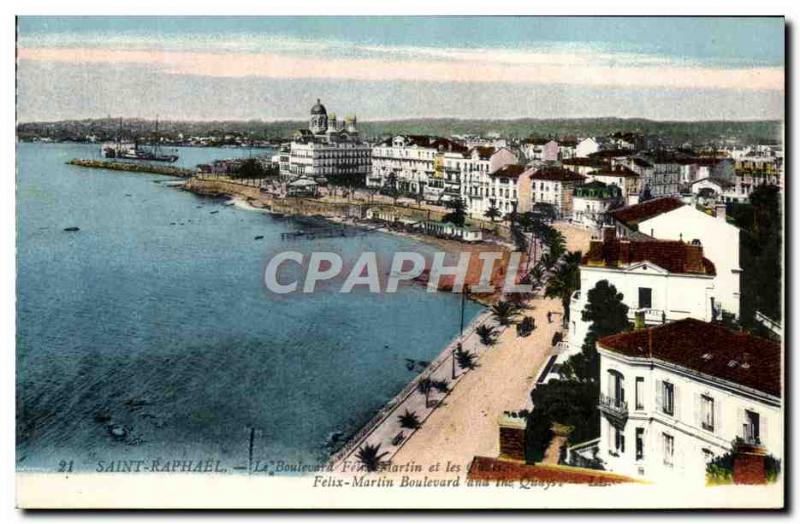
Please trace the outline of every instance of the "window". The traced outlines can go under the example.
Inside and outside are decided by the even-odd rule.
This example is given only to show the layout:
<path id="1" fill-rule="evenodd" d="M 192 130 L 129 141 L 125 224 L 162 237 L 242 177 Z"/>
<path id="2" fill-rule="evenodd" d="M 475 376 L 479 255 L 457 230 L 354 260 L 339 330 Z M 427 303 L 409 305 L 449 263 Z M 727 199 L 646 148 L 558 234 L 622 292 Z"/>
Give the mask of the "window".
<path id="1" fill-rule="evenodd" d="M 625 439 L 624 432 L 618 428 L 615 428 L 615 448 L 616 452 L 620 454 L 624 454 L 625 450 Z"/>
<path id="2" fill-rule="evenodd" d="M 635 409 L 640 410 L 644 409 L 644 397 L 643 399 L 644 391 L 644 377 L 636 377 L 635 382 Z"/>
<path id="3" fill-rule="evenodd" d="M 712 461 L 715 457 L 714 453 L 709 449 L 705 448 L 702 449 L 702 450 L 704 462 L 705 463 L 707 464 Z"/>
<path id="4" fill-rule="evenodd" d="M 714 400 L 712 397 L 705 395 L 701 395 L 701 424 L 703 429 L 709 431 L 714 431 Z"/>
<path id="5" fill-rule="evenodd" d="M 760 417 L 758 413 L 750 410 L 745 410 L 745 420 L 743 428 L 743 437 L 746 442 L 754 444 L 760 444 Z"/>
<path id="6" fill-rule="evenodd" d="M 636 458 L 636 460 L 643 460 L 644 456 L 644 428 L 636 428 L 635 433 Z"/>
<path id="7" fill-rule="evenodd" d="M 674 447 L 674 437 L 666 433 L 662 433 L 663 453 L 663 461 L 665 465 L 671 466 L 673 465 Z"/>
<path id="8" fill-rule="evenodd" d="M 652 288 L 644 288 L 640 287 L 638 290 L 638 306 L 641 310 L 642 308 L 648 309 L 652 307 Z"/>
<path id="9" fill-rule="evenodd" d="M 674 384 L 664 381 L 662 384 L 662 409 L 663 413 L 670 415 L 674 415 Z"/>

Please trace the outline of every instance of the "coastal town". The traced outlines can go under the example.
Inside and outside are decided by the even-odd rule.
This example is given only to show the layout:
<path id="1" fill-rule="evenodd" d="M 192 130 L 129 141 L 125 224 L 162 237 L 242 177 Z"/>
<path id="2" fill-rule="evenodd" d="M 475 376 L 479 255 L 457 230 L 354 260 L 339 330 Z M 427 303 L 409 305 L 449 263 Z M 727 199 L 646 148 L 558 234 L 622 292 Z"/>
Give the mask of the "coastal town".
<path id="1" fill-rule="evenodd" d="M 463 296 L 486 306 L 435 359 L 419 368 L 417 376 L 356 433 L 334 437 L 329 467 L 334 471 L 388 476 L 402 464 L 454 464 L 453 468 L 424 472 L 424 483 L 451 478 L 455 471 L 471 481 L 531 480 L 562 483 L 698 482 L 759 484 L 776 481 L 783 456 L 782 255 L 783 150 L 779 144 L 713 139 L 704 142 L 671 144 L 624 127 L 603 136 L 537 136 L 535 128 L 524 140 L 500 136 L 399 134 L 381 137 L 363 137 L 356 115 L 339 118 L 318 99 L 310 109 L 308 123 L 271 151 L 230 160 L 222 159 L 177 173 L 160 166 L 152 171 L 185 178 L 182 188 L 203 195 L 227 196 L 243 205 L 282 216 L 312 215 L 362 230 L 378 230 L 429 242 L 449 252 L 503 250 L 506 256 L 518 251 L 525 262 L 517 281 L 531 286 L 529 293 L 470 293 L 481 271 L 470 267 Z M 130 163 L 77 159 L 72 163 L 84 167 L 130 170 Z M 502 271 L 491 275 L 494 285 L 504 278 Z"/>

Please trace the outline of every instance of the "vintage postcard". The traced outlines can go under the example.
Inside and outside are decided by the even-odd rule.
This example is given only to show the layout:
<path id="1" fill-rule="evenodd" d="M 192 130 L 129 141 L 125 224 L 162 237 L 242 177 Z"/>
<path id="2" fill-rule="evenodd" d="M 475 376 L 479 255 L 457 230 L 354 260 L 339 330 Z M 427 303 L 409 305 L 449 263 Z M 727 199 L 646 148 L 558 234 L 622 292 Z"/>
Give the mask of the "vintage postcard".
<path id="1" fill-rule="evenodd" d="M 781 17 L 317 17 L 21 16 L 16 19 L 16 501 L 20 508 L 286 508 L 305 509 L 784 508 L 785 461 L 784 224 L 785 20 Z"/>

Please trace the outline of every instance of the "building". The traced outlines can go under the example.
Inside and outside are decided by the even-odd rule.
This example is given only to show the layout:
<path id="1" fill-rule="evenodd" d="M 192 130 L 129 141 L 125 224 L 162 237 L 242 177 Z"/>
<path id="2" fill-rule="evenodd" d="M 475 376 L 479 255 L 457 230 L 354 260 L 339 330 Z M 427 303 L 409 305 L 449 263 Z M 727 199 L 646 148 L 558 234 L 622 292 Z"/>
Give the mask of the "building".
<path id="1" fill-rule="evenodd" d="M 530 183 L 530 189 L 531 207 L 541 203 L 552 205 L 558 217 L 571 217 L 573 210 L 573 197 L 574 189 L 585 181 L 585 177 L 577 173 L 559 166 L 545 166 L 537 169 L 529 175 Z M 530 209 L 520 209 L 522 213 Z"/>
<path id="2" fill-rule="evenodd" d="M 660 239 L 681 241 L 702 246 L 704 255 L 710 259 L 716 270 L 714 295 L 718 302 L 714 307 L 738 317 L 740 313 L 740 283 L 742 272 L 740 264 L 740 232 L 737 227 L 727 222 L 724 205 L 717 208 L 717 216 L 712 216 L 697 209 L 693 206 L 684 204 L 677 198 L 667 197 L 612 211 L 610 215 L 614 222 L 618 236 L 624 238 L 647 236 Z"/>
<path id="3" fill-rule="evenodd" d="M 608 185 L 602 182 L 595 180 L 574 188 L 572 222 L 591 229 L 600 229 L 605 222 L 607 214 L 610 208 L 621 201 L 621 189 L 615 185 Z"/>
<path id="4" fill-rule="evenodd" d="M 460 178 L 466 162 L 465 155 L 467 148 L 459 143 L 442 137 L 422 135 L 398 135 L 375 144 L 371 151 L 372 169 L 366 183 L 368 187 L 385 188 L 394 183 L 399 192 L 412 196 L 421 195 L 424 200 L 437 203 L 460 194 Z"/>
<path id="5" fill-rule="evenodd" d="M 570 322 L 568 335 L 570 352 L 579 352 L 589 329 L 589 322 L 583 320 L 581 314 L 587 303 L 588 291 L 592 289 L 602 280 L 606 280 L 623 295 L 623 301 L 629 308 L 628 315 L 631 322 L 639 326 L 658 324 L 690 317 L 710 321 L 714 318 L 719 302 L 717 296 L 719 292 L 715 285 L 716 269 L 713 263 L 704 257 L 703 246 L 672 240 L 640 239 L 617 239 L 614 227 L 607 226 L 603 228 L 603 239 L 593 239 L 580 264 L 580 289 L 573 294 L 570 305 Z"/>
<path id="6" fill-rule="evenodd" d="M 361 140 L 356 125 L 356 116 L 348 117 L 341 124 L 332 113 L 329 117 L 325 107 L 319 100 L 311 109 L 308 129 L 303 129 L 296 132 L 286 151 L 281 151 L 280 172 L 283 179 L 290 180 L 300 177 L 308 177 L 318 182 L 326 180 L 348 182 L 358 180 L 364 180 L 371 171 L 371 147 Z"/>
<path id="7" fill-rule="evenodd" d="M 661 326 L 604 337 L 597 344 L 600 361 L 600 391 L 601 433 L 597 454 L 609 471 L 655 481 L 664 480 L 697 483 L 705 482 L 705 465 L 715 457 L 729 452 L 735 439 L 760 448 L 781 459 L 783 442 L 781 400 L 781 347 L 778 343 L 691 318 L 687 318 Z"/>
<path id="8" fill-rule="evenodd" d="M 538 161 L 547 162 L 554 162 L 562 159 L 562 149 L 557 141 L 549 138 L 530 138 L 522 141 L 521 148 L 526 159 L 530 162 Z"/>
<path id="9" fill-rule="evenodd" d="M 603 168 L 590 171 L 586 174 L 588 181 L 596 181 L 601 182 L 607 185 L 614 185 L 620 189 L 621 196 L 626 205 L 637 204 L 641 190 L 640 181 L 640 175 L 635 171 L 623 165 L 619 164 L 613 166 L 606 164 Z"/>
<path id="10" fill-rule="evenodd" d="M 576 157 L 572 158 L 568 158 L 561 161 L 561 166 L 584 176 L 588 176 L 593 171 L 602 170 L 611 168 L 611 164 L 606 160 L 601 158 L 581 157 Z"/>
<path id="11" fill-rule="evenodd" d="M 583 158 L 587 157 L 591 154 L 596 152 L 600 150 L 600 145 L 595 139 L 590 137 L 591 138 L 586 138 L 578 142 L 576 146 L 576 151 L 575 156 L 578 158 Z"/>
<path id="12" fill-rule="evenodd" d="M 517 180 L 523 169 L 513 168 L 497 176 L 493 175 L 499 170 L 507 166 L 518 164 L 518 156 L 509 148 L 474 147 L 465 155 L 461 165 L 460 178 L 461 182 L 460 187 L 461 197 L 465 204 L 467 213 L 473 217 L 482 218 L 487 210 L 494 204 L 504 214 L 514 210 L 510 203 L 518 201 L 518 193 Z"/>
<path id="13" fill-rule="evenodd" d="M 651 167 L 643 169 L 640 173 L 641 181 L 642 199 L 654 198 L 662 196 L 676 195 L 680 194 L 681 170 L 680 165 L 674 155 L 658 153 L 648 157 Z"/>

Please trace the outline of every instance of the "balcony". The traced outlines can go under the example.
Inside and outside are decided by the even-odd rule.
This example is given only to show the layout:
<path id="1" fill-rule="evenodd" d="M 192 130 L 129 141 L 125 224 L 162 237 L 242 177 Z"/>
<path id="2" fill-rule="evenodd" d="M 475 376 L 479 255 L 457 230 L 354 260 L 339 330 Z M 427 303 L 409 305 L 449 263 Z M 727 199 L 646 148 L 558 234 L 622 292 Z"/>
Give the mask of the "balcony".
<path id="1" fill-rule="evenodd" d="M 624 425 L 628 417 L 628 407 L 626 401 L 600 393 L 598 409 L 605 414 L 611 419 L 621 425 Z"/>
<path id="2" fill-rule="evenodd" d="M 631 310 L 631 317 L 639 327 L 640 324 L 645 325 L 661 324 L 666 322 L 666 318 L 665 311 L 659 309 L 643 308 Z"/>

